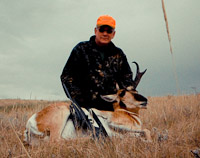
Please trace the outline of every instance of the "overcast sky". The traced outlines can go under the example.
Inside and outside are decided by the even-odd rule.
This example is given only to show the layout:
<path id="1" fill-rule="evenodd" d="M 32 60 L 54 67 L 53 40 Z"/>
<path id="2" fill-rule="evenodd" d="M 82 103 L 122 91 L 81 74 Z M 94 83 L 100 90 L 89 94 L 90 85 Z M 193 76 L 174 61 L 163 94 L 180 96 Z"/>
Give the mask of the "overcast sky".
<path id="1" fill-rule="evenodd" d="M 0 99 L 9 98 L 32 99 L 43 99 L 60 100 L 66 98 L 60 82 L 60 75 L 71 51 L 75 45 L 81 41 L 89 40 L 90 36 L 94 35 L 94 28 L 98 17 L 103 14 L 107 14 L 113 16 L 116 20 L 116 35 L 113 42 L 124 51 L 132 68 L 133 73 L 135 74 L 135 66 L 130 62 L 137 61 L 143 71 L 147 67 L 147 71 L 140 83 L 138 87 L 139 92 L 147 96 L 177 95 L 177 85 L 175 79 L 172 58 L 170 53 L 168 40 L 162 8 L 161 0 L 126 0 L 122 1 L 110 0 L 21 0 L 0 0 Z M 195 87 L 197 92 L 200 92 L 200 13 L 200 0 L 165 0 L 165 4 L 171 37 L 178 82 L 181 94 L 188 94 L 195 92 L 191 87 Z"/>

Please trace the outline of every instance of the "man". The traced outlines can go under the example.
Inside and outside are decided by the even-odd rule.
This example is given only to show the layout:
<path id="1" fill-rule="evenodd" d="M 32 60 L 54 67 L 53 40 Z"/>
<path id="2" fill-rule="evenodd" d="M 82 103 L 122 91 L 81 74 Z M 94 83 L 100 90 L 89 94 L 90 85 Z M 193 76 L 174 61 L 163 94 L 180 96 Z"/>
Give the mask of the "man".
<path id="1" fill-rule="evenodd" d="M 91 37 L 89 41 L 81 42 L 74 47 L 61 75 L 61 80 L 62 84 L 66 86 L 71 96 L 81 107 L 90 108 L 95 108 L 101 110 L 105 110 L 112 111 L 113 107 L 111 103 L 105 102 L 102 98 L 101 100 L 101 95 L 112 94 L 117 93 L 116 84 L 118 84 L 120 88 L 125 88 L 129 87 L 134 88 L 134 83 L 132 79 L 132 72 L 128 63 L 125 55 L 122 50 L 114 45 L 111 41 L 115 35 L 115 30 L 116 24 L 115 20 L 111 16 L 105 15 L 101 15 L 97 20 L 96 26 L 94 31 L 95 35 Z"/>

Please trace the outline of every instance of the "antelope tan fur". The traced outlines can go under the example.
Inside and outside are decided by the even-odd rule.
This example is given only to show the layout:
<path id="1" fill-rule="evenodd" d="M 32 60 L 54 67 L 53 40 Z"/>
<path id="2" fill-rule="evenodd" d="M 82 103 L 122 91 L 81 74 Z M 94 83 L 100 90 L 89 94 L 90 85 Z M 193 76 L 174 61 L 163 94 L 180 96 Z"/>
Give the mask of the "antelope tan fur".
<path id="1" fill-rule="evenodd" d="M 101 122 L 109 136 L 121 135 L 121 131 L 132 133 L 135 135 L 143 135 L 147 141 L 151 141 L 150 131 L 142 128 L 142 124 L 141 120 L 139 116 L 139 109 L 146 109 L 147 103 L 147 99 L 143 96 L 137 93 L 133 88 L 121 89 L 120 90 L 117 85 L 118 92 L 115 94 L 101 96 L 103 100 L 113 103 L 114 111 L 101 111 L 93 108 L 93 110 Z M 88 133 L 78 132 L 73 123 L 71 119 L 69 119 L 70 113 L 70 103 L 60 103 L 58 104 L 53 104 L 32 115 L 27 122 L 26 126 L 26 130 L 24 132 L 24 142 L 28 144 L 32 144 L 33 142 L 37 142 L 39 138 L 42 139 L 49 139 L 52 141 L 57 141 L 61 139 L 67 139 L 74 138 L 78 136 L 84 136 Z M 92 117 L 90 113 L 86 109 L 82 108 L 85 113 L 92 121 L 93 126 L 98 127 L 97 123 L 95 121 Z M 143 74 L 139 72 L 139 68 L 136 62 L 137 68 L 137 73 L 135 78 L 137 85 Z"/>

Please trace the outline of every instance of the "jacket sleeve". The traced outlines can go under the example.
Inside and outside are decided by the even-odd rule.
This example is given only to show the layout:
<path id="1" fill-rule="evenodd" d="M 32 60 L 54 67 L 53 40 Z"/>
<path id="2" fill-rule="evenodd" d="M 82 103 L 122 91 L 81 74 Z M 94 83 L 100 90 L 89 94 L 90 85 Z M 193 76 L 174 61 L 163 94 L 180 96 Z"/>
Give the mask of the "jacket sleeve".
<path id="1" fill-rule="evenodd" d="M 80 83 L 78 79 L 79 79 L 78 72 L 79 65 L 80 61 L 80 55 L 81 51 L 77 45 L 72 51 L 68 59 L 68 60 L 65 65 L 62 73 L 60 77 L 61 79 L 62 84 L 65 85 L 68 90 L 68 91 L 72 98 L 73 98 L 81 94 L 81 90 L 79 85 Z M 65 88 L 64 90 L 66 94 L 67 95 Z"/>
<path id="2" fill-rule="evenodd" d="M 133 74 L 131 70 L 130 66 L 127 60 L 126 56 L 123 52 L 121 49 L 120 69 L 118 76 L 120 77 L 118 77 L 118 81 L 117 81 L 120 87 L 122 88 L 126 88 L 132 86 L 134 89 L 135 85 L 135 84 L 133 80 Z"/>

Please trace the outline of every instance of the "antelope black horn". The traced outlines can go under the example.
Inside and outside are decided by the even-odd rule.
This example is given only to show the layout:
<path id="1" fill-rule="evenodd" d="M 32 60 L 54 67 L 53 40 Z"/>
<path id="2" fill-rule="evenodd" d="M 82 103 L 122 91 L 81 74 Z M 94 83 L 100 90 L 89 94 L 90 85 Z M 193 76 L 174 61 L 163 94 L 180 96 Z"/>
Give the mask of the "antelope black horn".
<path id="1" fill-rule="evenodd" d="M 135 90 L 138 85 L 142 77 L 146 71 L 147 69 L 142 72 L 140 72 L 139 66 L 137 62 L 131 62 L 136 64 L 136 75 L 134 81 L 134 86 Z"/>

